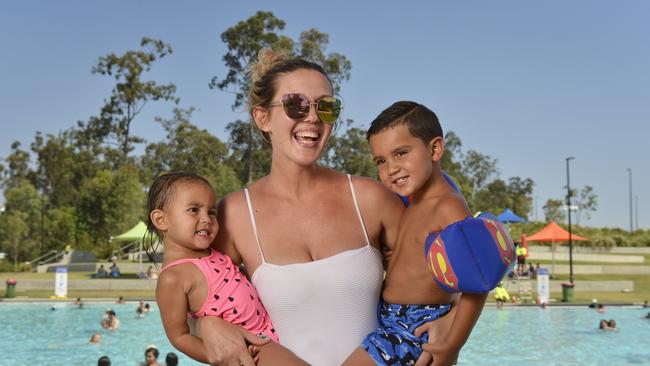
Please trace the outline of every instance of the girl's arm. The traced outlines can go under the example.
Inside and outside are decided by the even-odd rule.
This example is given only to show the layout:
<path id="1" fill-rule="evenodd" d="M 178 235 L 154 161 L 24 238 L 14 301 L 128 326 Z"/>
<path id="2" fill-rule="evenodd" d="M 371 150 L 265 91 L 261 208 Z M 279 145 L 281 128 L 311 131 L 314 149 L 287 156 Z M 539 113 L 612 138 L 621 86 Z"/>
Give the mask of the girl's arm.
<path id="1" fill-rule="evenodd" d="M 208 363 L 202 340 L 191 334 L 187 321 L 188 300 L 181 279 L 173 271 L 166 271 L 161 274 L 157 283 L 156 294 L 156 298 L 165 332 L 172 345 L 180 351 L 199 362 Z"/>

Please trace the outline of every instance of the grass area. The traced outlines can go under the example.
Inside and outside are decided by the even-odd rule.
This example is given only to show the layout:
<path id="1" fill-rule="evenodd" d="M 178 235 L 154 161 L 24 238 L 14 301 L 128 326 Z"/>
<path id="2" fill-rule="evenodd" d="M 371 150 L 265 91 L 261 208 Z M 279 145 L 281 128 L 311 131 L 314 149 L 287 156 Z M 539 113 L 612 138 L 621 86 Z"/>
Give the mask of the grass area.
<path id="1" fill-rule="evenodd" d="M 594 297 L 603 303 L 620 304 L 639 304 L 646 300 L 650 300 L 650 276 L 646 275 L 574 275 L 574 282 L 587 281 L 634 281 L 634 291 L 630 292 L 613 291 L 609 292 L 583 291 L 574 291 L 574 304 L 589 304 Z M 550 297 L 558 303 L 562 301 L 562 292 L 557 292 L 551 292 Z M 569 275 L 558 275 L 554 280 L 564 281 L 569 282 Z M 535 283 L 533 279 L 533 291 L 535 291 Z M 488 301 L 494 301 L 491 297 Z"/>
<path id="2" fill-rule="evenodd" d="M 16 297 L 27 297 L 33 299 L 49 299 L 53 294 L 53 290 L 21 290 L 20 283 L 21 280 L 49 280 L 54 281 L 55 277 L 55 272 L 44 273 L 24 272 L 0 272 L 0 279 L 2 287 L 0 290 L 0 298 L 3 298 L 6 290 L 4 286 L 6 279 L 12 278 L 17 280 Z M 78 297 L 85 298 L 117 298 L 122 295 L 126 300 L 135 300 L 146 299 L 151 300 L 155 298 L 155 291 L 151 290 L 78 290 L 70 289 L 67 296 L 70 300 Z M 106 279 L 92 279 L 94 272 L 68 272 L 68 281 L 73 280 L 87 280 L 91 279 L 98 281 L 102 281 Z M 112 279 L 136 279 L 139 277 L 134 273 L 122 273 L 122 276 L 118 278 L 109 278 Z"/>
<path id="3" fill-rule="evenodd" d="M 576 274 L 573 281 L 616 281 L 629 280 L 634 281 L 634 291 L 627 293 L 618 291 L 614 292 L 588 292 L 574 291 L 574 304 L 589 304 L 592 298 L 597 298 L 600 302 L 609 303 L 641 303 L 645 300 L 650 300 L 650 275 L 600 275 L 592 274 L 588 275 Z M 88 290 L 80 291 L 70 290 L 67 297 L 71 299 L 78 297 L 86 299 L 97 298 L 107 298 L 111 299 L 123 296 L 128 300 L 146 299 L 151 300 L 155 298 L 155 292 L 151 290 Z M 0 281 L 4 282 L 7 278 L 14 278 L 18 280 L 16 297 L 27 297 L 33 299 L 48 299 L 53 294 L 53 290 L 20 290 L 20 281 L 38 279 L 54 281 L 55 273 L 9 272 L 0 272 Z M 68 272 L 68 280 L 76 280 L 91 279 L 94 272 Z M 574 264 L 626 265 L 650 265 L 650 255 L 644 255 L 648 263 L 642 264 L 612 263 L 574 262 Z M 559 303 L 562 297 L 562 292 L 552 292 L 550 297 Z M 136 273 L 123 273 L 122 279 L 137 278 Z M 553 278 L 562 281 L 568 281 L 568 274 L 561 274 Z M 4 297 L 4 283 L 0 283 L 0 297 Z M 540 264 L 550 268 L 551 261 L 540 261 Z M 568 264 L 568 261 L 556 261 L 556 264 Z M 535 283 L 533 279 L 533 291 L 535 291 Z M 488 301 L 493 302 L 491 295 Z M 102 279 L 95 279 L 101 282 Z"/>
<path id="4" fill-rule="evenodd" d="M 646 294 L 645 296 L 635 292 L 630 293 L 614 292 L 574 292 L 574 299 L 573 304 L 589 304 L 594 297 L 601 303 L 608 304 L 642 304 L 644 300 L 650 300 L 650 295 Z M 551 298 L 556 300 L 556 303 L 561 302 L 562 296 L 562 292 L 551 292 Z"/>
<path id="5" fill-rule="evenodd" d="M 646 266 L 650 265 L 650 263 L 646 258 L 646 262 L 642 263 L 633 263 L 613 262 L 591 261 L 579 261 L 574 259 L 573 262 L 574 265 L 604 265 L 602 266 L 614 265 L 619 266 L 623 265 L 628 266 Z M 550 266 L 554 262 L 551 260 L 543 260 L 527 260 L 526 265 L 529 263 L 533 263 L 533 265 L 540 262 L 540 265 L 545 265 Z M 569 265 L 569 260 L 557 260 L 556 258 L 555 263 L 557 265 Z"/>
<path id="6" fill-rule="evenodd" d="M 650 300 L 650 276 L 646 275 L 574 275 L 574 281 L 588 280 L 591 281 L 618 281 L 629 280 L 634 281 L 634 291 L 628 293 L 620 292 L 574 292 L 574 298 L 583 300 L 585 302 L 590 302 L 592 298 L 596 298 L 600 301 L 613 303 L 622 302 L 630 302 L 641 303 L 645 300 Z M 568 280 L 568 275 L 562 275 L 558 277 L 564 280 Z"/>
<path id="7" fill-rule="evenodd" d="M 0 272 L 0 280 L 3 281 L 9 278 L 13 278 L 19 281 L 22 279 L 32 279 L 30 280 L 41 279 L 45 280 L 49 279 L 54 280 L 55 276 L 54 272 L 43 273 L 27 272 Z M 68 272 L 68 280 L 93 279 L 92 275 L 96 272 Z M 120 277 L 116 278 L 110 276 L 110 279 L 137 279 L 138 277 L 136 273 L 122 273 Z M 101 278 L 96 280 L 102 280 Z"/>

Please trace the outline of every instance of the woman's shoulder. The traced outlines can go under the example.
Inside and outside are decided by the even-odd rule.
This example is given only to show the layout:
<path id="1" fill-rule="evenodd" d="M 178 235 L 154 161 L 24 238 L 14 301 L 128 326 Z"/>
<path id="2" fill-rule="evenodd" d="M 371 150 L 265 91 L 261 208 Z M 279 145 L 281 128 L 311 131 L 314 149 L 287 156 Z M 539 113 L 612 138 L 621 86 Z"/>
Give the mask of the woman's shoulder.
<path id="1" fill-rule="evenodd" d="M 229 216 L 232 214 L 239 214 L 241 210 L 245 210 L 246 204 L 244 189 L 240 189 L 227 194 L 221 198 L 218 204 L 218 208 L 220 216 L 226 215 Z"/>
<path id="2" fill-rule="evenodd" d="M 357 186 L 362 189 L 377 189 L 386 190 L 386 188 L 377 180 L 369 177 L 353 175 L 350 176 L 356 189 Z"/>
<path id="3" fill-rule="evenodd" d="M 352 181 L 355 191 L 360 198 L 360 199 L 367 198 L 373 201 L 378 201 L 378 203 L 384 203 L 388 202 L 401 203 L 398 196 L 383 186 L 383 184 L 377 180 L 372 178 L 361 176 L 351 176 Z"/>

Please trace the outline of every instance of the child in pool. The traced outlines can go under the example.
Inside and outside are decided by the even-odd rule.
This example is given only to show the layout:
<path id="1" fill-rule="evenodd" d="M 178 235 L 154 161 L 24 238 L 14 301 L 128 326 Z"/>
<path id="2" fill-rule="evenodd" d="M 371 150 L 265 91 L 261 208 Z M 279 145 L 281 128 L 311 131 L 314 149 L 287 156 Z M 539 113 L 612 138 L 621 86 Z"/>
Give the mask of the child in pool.
<path id="1" fill-rule="evenodd" d="M 439 232 L 449 225 L 465 219 L 471 216 L 463 197 L 446 182 L 440 164 L 444 149 L 443 134 L 436 115 L 426 107 L 413 102 L 397 102 L 385 110 L 372 122 L 367 134 L 371 148 L 372 156 L 382 182 L 390 190 L 411 200 L 400 221 L 396 244 L 388 265 L 379 309 L 380 325 L 378 329 L 367 336 L 360 347 L 346 360 L 346 365 L 414 365 L 425 348 L 433 357 L 433 365 L 452 365 L 480 315 L 487 297 L 487 293 L 462 293 L 454 316 L 448 314 L 455 299 L 455 294 L 449 293 L 436 284 L 424 258 L 425 239 L 432 232 Z M 435 342 L 416 328 L 423 324 L 444 317 L 441 321 L 448 325 L 440 327 Z"/>
<path id="2" fill-rule="evenodd" d="M 153 183 L 148 194 L 148 230 L 163 241 L 165 250 L 162 269 L 157 282 L 156 297 L 166 335 L 176 348 L 195 360 L 206 363 L 207 359 L 202 340 L 191 334 L 187 321 L 188 312 L 191 317 L 218 316 L 231 323 L 241 326 L 253 334 L 266 336 L 274 341 L 259 347 L 257 355 L 258 365 L 306 365 L 287 349 L 279 345 L 277 335 L 254 287 L 233 263 L 230 257 L 209 248 L 219 229 L 217 219 L 217 198 L 213 188 L 206 179 L 192 173 L 176 172 L 160 176 Z"/>

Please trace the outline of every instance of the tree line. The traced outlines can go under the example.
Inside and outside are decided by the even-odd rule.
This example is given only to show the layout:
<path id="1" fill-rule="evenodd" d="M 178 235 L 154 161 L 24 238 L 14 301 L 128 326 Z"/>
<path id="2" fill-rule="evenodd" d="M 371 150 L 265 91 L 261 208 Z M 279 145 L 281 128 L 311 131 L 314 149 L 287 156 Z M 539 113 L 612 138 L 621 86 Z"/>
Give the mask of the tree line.
<path id="1" fill-rule="evenodd" d="M 270 169 L 270 148 L 250 120 L 225 121 L 228 138 L 225 142 L 193 123 L 193 107 L 181 107 L 174 83 L 160 84 L 145 77 L 151 68 L 173 54 L 173 47 L 160 39 L 142 38 L 139 49 L 99 57 L 91 72 L 114 79 L 114 87 L 97 114 L 57 134 L 36 133 L 28 148 L 17 141 L 12 144 L 10 154 L 0 161 L 0 183 L 4 189 L 5 207 L 0 216 L 0 249 L 16 262 L 26 261 L 50 250 L 60 250 L 67 245 L 107 258 L 117 245 L 109 240 L 146 218 L 146 190 L 155 177 L 164 172 L 182 170 L 195 172 L 207 178 L 221 196 L 238 189 L 268 173 Z M 262 48 L 280 49 L 322 65 L 333 81 L 335 93 L 350 78 L 352 65 L 346 56 L 335 52 L 326 52 L 329 42 L 329 35 L 313 28 L 303 31 L 296 40 L 282 34 L 286 23 L 269 12 L 261 11 L 222 32 L 221 39 L 229 47 L 222 59 L 228 70 L 225 77 L 213 77 L 208 86 L 214 90 L 235 91 L 232 109 L 245 105 L 249 81 L 245 70 Z M 529 178 L 511 177 L 506 180 L 500 179 L 496 159 L 473 150 L 463 151 L 460 137 L 451 131 L 446 134 L 446 151 L 442 166 L 457 182 L 473 211 L 499 212 L 508 206 L 519 215 L 529 216 L 534 182 Z M 377 177 L 365 136 L 365 129 L 348 120 L 339 121 L 320 162 L 327 167 L 357 175 Z M 168 100 L 174 104 L 169 116 L 155 118 L 156 124 L 167 134 L 162 141 L 151 142 L 133 133 L 132 127 L 147 104 Z M 141 154 L 134 154 L 137 145 L 144 148 Z"/>

